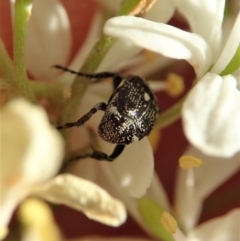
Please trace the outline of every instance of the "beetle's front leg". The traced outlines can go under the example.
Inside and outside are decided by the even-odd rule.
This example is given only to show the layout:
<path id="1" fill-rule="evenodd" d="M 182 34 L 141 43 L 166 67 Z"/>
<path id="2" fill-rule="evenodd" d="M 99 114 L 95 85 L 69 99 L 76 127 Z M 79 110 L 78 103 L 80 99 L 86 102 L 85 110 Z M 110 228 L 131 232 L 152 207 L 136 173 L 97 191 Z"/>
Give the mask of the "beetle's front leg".
<path id="1" fill-rule="evenodd" d="M 90 154 L 80 155 L 72 157 L 69 161 L 75 161 L 80 159 L 89 158 L 87 157 L 93 158 L 99 161 L 107 161 L 111 162 L 113 161 L 121 154 L 125 147 L 125 145 L 116 145 L 116 146 L 113 151 L 111 155 L 107 155 L 106 153 L 98 151 L 93 149 L 93 152 Z"/>
<path id="2" fill-rule="evenodd" d="M 107 106 L 107 104 L 103 102 L 99 102 L 101 103 L 96 104 L 92 109 L 78 120 L 75 122 L 67 123 L 61 126 L 58 126 L 57 128 L 58 130 L 70 128 L 75 126 L 77 127 L 81 126 L 91 118 L 93 114 L 94 114 L 98 111 L 100 110 L 105 111 Z"/>

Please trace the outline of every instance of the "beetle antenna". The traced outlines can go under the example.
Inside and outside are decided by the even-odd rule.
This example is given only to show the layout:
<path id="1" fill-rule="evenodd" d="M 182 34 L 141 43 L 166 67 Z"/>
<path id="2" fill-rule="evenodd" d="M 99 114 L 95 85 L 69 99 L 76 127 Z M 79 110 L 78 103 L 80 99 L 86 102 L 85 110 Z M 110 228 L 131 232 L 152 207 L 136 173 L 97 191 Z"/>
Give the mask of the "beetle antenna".
<path id="1" fill-rule="evenodd" d="M 75 71 L 59 65 L 53 65 L 54 68 L 60 69 L 64 71 L 68 72 L 72 74 L 76 74 L 76 75 L 85 77 L 90 79 L 93 78 L 101 79 L 104 78 L 111 78 L 109 77 L 113 78 L 117 76 L 119 76 L 119 74 L 114 72 L 103 72 L 92 74 L 84 73 Z"/>

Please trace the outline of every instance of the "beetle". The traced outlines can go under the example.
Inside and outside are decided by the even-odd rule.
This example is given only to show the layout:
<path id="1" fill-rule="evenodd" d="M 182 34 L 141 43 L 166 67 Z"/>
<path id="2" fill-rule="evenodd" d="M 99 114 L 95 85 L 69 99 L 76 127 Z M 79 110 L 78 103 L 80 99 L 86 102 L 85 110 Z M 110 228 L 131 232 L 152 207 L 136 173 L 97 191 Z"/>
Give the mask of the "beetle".
<path id="1" fill-rule="evenodd" d="M 106 78 L 113 78 L 113 91 L 107 103 L 103 102 L 98 103 L 84 115 L 75 122 L 71 122 L 57 127 L 58 130 L 69 128 L 82 126 L 86 122 L 97 112 L 101 110 L 105 112 L 101 120 L 98 130 L 98 134 L 103 140 L 116 145 L 111 155 L 108 155 L 102 152 L 93 149 L 93 153 L 82 156 L 76 156 L 70 160 L 74 160 L 85 157 L 90 157 L 102 161 L 102 160 L 111 161 L 115 160 L 122 152 L 126 145 L 139 141 L 150 133 L 157 119 L 159 108 L 155 97 L 145 80 L 138 76 L 132 75 L 123 78 L 120 74 L 112 72 L 105 72 L 90 74 L 75 71 L 59 65 L 54 65 L 54 67 L 71 73 L 91 79 L 96 79 L 96 81 Z"/>

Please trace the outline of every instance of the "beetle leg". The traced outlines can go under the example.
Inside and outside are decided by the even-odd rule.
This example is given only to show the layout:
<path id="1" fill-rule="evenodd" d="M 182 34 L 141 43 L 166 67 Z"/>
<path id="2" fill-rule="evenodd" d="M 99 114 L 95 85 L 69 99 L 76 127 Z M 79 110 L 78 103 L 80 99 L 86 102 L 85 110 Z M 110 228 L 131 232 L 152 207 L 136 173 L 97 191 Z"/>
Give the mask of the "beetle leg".
<path id="1" fill-rule="evenodd" d="M 107 161 L 111 162 L 113 161 L 121 154 L 125 147 L 125 145 L 116 145 L 116 146 L 113 151 L 111 155 L 109 157 L 106 153 L 98 151 L 93 149 L 93 153 L 91 154 L 80 155 L 72 157 L 69 161 L 75 161 L 79 159 L 87 158 L 88 157 L 93 158 L 99 161 Z"/>
<path id="2" fill-rule="evenodd" d="M 96 104 L 92 109 L 78 120 L 76 122 L 72 122 L 64 124 L 65 125 L 59 126 L 57 128 L 58 130 L 70 128 L 75 126 L 77 127 L 81 126 L 92 117 L 92 115 L 96 113 L 96 112 L 100 110 L 105 111 L 107 106 L 107 104 L 103 102 L 99 102 L 101 103 Z"/>
<path id="3" fill-rule="evenodd" d="M 113 72 L 103 72 L 91 74 L 84 73 L 75 71 L 59 65 L 54 65 L 53 67 L 57 68 L 70 73 L 85 77 L 90 79 L 94 78 L 98 80 L 94 81 L 95 82 L 101 81 L 101 79 L 108 78 L 113 78 L 113 86 L 114 90 L 116 89 L 121 82 L 122 81 L 122 77 L 117 73 Z"/>
<path id="4" fill-rule="evenodd" d="M 71 73 L 76 75 L 85 77 L 90 79 L 95 78 L 100 80 L 101 79 L 108 78 L 112 77 L 110 78 L 115 78 L 115 76 L 119 76 L 120 77 L 118 73 L 114 72 L 103 72 L 91 74 L 79 72 L 75 71 L 59 65 L 54 65 L 53 67 L 63 70 L 63 71 Z"/>
<path id="5" fill-rule="evenodd" d="M 112 162 L 113 161 L 121 154 L 125 147 L 125 145 L 116 145 L 116 146 L 113 151 L 111 155 L 109 156 L 105 153 L 98 151 L 97 151 L 93 149 L 93 153 L 88 156 L 90 157 L 100 161 L 108 161 Z"/>

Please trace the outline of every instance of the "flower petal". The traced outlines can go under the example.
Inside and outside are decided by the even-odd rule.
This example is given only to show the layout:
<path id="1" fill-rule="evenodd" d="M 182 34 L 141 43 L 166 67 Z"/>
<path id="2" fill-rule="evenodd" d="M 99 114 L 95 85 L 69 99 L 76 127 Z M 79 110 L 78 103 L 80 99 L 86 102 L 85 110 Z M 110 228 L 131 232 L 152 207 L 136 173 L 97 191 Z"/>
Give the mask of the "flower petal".
<path id="1" fill-rule="evenodd" d="M 163 0 L 159 1 L 156 1 L 153 6 L 144 16 L 144 18 L 145 18 L 152 21 L 165 23 L 168 22 L 173 15 L 176 8 L 175 5 L 176 5 L 173 0 Z"/>
<path id="2" fill-rule="evenodd" d="M 221 217 L 213 219 L 202 224 L 197 227 L 197 228 L 190 232 L 188 236 L 190 241 L 191 240 L 206 241 L 206 240 L 217 241 L 236 241 L 239 237 L 240 215 L 240 209 L 235 209 Z"/>
<path id="3" fill-rule="evenodd" d="M 193 189 L 194 189 L 194 199 L 192 203 L 194 206 L 190 212 L 189 210 L 190 208 L 186 200 L 187 196 L 186 191 L 187 171 L 179 167 L 176 184 L 177 183 L 175 197 L 178 212 L 177 213 L 182 227 L 193 226 L 197 223 L 199 216 L 201 212 L 203 203 L 206 198 L 217 188 L 221 185 L 229 178 L 237 172 L 240 166 L 240 153 L 238 153 L 234 156 L 227 159 L 223 158 L 211 157 L 204 154 L 194 147 L 190 147 L 185 153 L 185 155 L 192 156 L 196 157 L 201 159 L 203 164 L 199 167 L 194 169 L 194 181 L 195 185 Z M 189 212 L 190 216 L 185 215 Z"/>
<path id="4" fill-rule="evenodd" d="M 22 99 L 16 99 L 5 106 L 2 112 L 1 121 L 1 151 L 1 194 L 0 198 L 1 202 L 1 225 L 7 224 L 14 209 L 21 200 L 30 192 L 32 187 L 45 181 L 56 173 L 60 166 L 63 156 L 63 142 L 58 132 L 49 124 L 47 116 L 45 112 L 41 107 L 35 106 Z"/>
<path id="5" fill-rule="evenodd" d="M 118 180 L 120 184 L 126 191 L 130 196 L 137 198 L 142 197 L 145 193 L 151 182 L 154 169 L 154 161 L 153 152 L 151 148 L 150 144 L 147 138 L 144 138 L 140 141 L 135 143 L 130 144 L 130 145 L 125 147 L 124 152 L 112 163 L 111 168 L 113 172 Z"/>
<path id="6" fill-rule="evenodd" d="M 100 33 L 102 29 L 103 20 L 103 16 L 102 12 L 98 11 L 93 17 L 91 24 L 91 25 L 83 43 L 78 51 L 75 55 L 73 60 L 71 62 L 68 67 L 69 69 L 78 70 L 83 65 L 84 61 L 85 60 L 92 49 L 93 48 L 97 38 L 98 38 Z M 59 81 L 67 86 L 71 86 L 72 83 L 75 77 L 76 76 L 68 72 L 63 72 L 60 77 Z"/>
<path id="7" fill-rule="evenodd" d="M 213 52 L 213 60 L 217 58 L 219 53 L 221 42 L 221 37 L 222 33 L 221 31 L 224 14 L 225 0 L 210 0 L 212 1 L 204 0 L 178 0 L 177 8 L 187 19 L 192 31 L 202 36 L 210 45 Z"/>
<path id="8" fill-rule="evenodd" d="M 222 52 L 217 61 L 214 65 L 210 71 L 211 72 L 220 74 L 226 67 L 234 56 L 240 44 L 240 36 L 239 32 L 240 26 L 240 12 L 235 22 L 231 32 L 227 41 Z"/>
<path id="9" fill-rule="evenodd" d="M 236 87 L 237 83 L 235 78 L 231 75 L 225 76 L 223 78 L 215 74 L 208 73 L 192 89 L 187 97 L 182 110 L 184 131 L 189 141 L 203 152 L 206 154 L 221 157 L 230 157 L 240 150 L 240 130 L 239 126 L 240 120 L 240 93 Z"/>
<path id="10" fill-rule="evenodd" d="M 137 46 L 159 53 L 167 57 L 179 59 L 186 59 L 194 68 L 196 72 L 200 76 L 207 71 L 211 62 L 212 62 L 211 51 L 208 45 L 203 38 L 195 34 L 184 31 L 172 26 L 166 24 L 158 23 L 143 19 L 135 17 L 129 16 L 121 16 L 109 19 L 106 23 L 104 27 L 104 31 L 105 33 L 115 37 L 127 39 Z"/>
<path id="11" fill-rule="evenodd" d="M 113 46 L 112 46 L 104 57 L 96 72 L 100 72 L 112 70 L 115 70 L 117 67 L 119 65 L 124 61 L 130 58 L 139 53 L 142 49 L 134 45 L 129 41 L 124 39 L 118 39 L 118 40 L 114 42 Z"/>
<path id="12" fill-rule="evenodd" d="M 35 190 L 35 194 L 51 202 L 59 204 L 63 204 L 73 208 L 81 211 L 85 213 L 89 218 L 111 226 L 118 226 L 125 222 L 126 218 L 126 213 L 124 205 L 119 201 L 113 198 L 104 190 L 95 184 L 93 183 L 70 174 L 66 174 L 64 175 L 60 175 L 55 178 L 47 183 Z"/>
<path id="13" fill-rule="evenodd" d="M 70 51 L 71 38 L 70 31 L 70 26 L 67 14 L 65 10 L 60 1 L 56 0 L 49 1 L 47 0 L 35 0 L 33 5 L 32 14 L 30 19 L 26 35 L 26 60 L 27 66 L 29 70 L 37 79 L 42 80 L 48 80 L 52 78 L 53 74 L 57 74 L 57 71 L 51 70 L 51 66 L 57 63 L 61 65 L 65 65 Z"/>
<path id="14" fill-rule="evenodd" d="M 157 203 L 166 211 L 170 212 L 171 208 L 170 209 L 170 204 L 168 200 L 167 195 L 162 185 L 162 184 L 158 178 L 157 174 L 155 173 L 154 173 L 152 181 L 150 186 L 148 190 L 147 189 L 146 197 L 153 201 Z"/>

